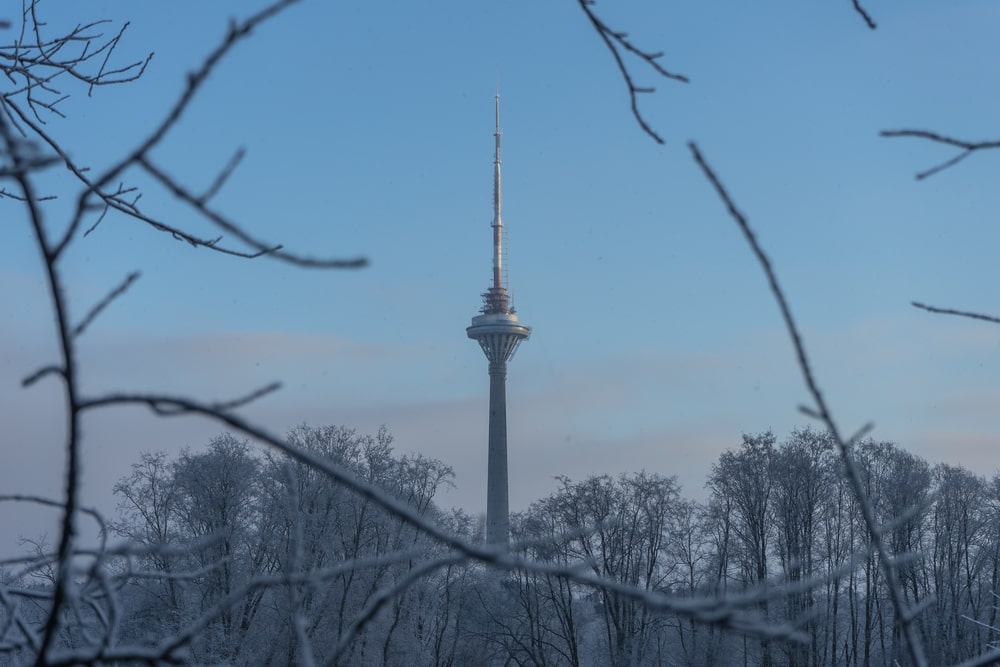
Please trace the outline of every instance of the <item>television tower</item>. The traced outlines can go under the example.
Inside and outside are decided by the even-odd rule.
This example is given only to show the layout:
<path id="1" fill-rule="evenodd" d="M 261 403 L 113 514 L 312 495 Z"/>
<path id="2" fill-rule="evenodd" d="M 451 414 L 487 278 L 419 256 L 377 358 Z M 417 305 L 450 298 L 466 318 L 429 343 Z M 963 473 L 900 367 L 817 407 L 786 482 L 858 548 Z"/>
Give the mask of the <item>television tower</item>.
<path id="1" fill-rule="evenodd" d="M 501 219 L 501 135 L 499 123 L 499 92 L 495 100 L 496 115 L 494 177 L 493 191 L 494 215 L 491 225 L 493 234 L 493 273 L 492 284 L 482 296 L 483 304 L 479 315 L 473 317 L 467 332 L 468 337 L 477 341 L 487 357 L 490 382 L 489 411 L 486 537 L 488 544 L 509 545 L 507 439 L 505 382 L 508 362 L 520 343 L 530 336 L 530 328 L 519 323 L 503 280 L 503 227 Z"/>

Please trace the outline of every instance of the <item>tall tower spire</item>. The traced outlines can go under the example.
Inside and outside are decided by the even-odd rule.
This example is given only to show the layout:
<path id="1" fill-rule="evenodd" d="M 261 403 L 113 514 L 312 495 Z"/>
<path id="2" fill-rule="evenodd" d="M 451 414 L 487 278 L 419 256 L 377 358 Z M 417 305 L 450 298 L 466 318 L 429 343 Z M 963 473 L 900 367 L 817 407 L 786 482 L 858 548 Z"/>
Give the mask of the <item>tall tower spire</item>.
<path id="1" fill-rule="evenodd" d="M 487 357 L 490 382 L 489 413 L 486 537 L 487 543 L 505 546 L 509 544 L 509 510 L 505 382 L 508 362 L 521 342 L 530 336 L 530 328 L 519 323 L 502 278 L 503 256 L 502 250 L 501 189 L 500 157 L 501 135 L 499 123 L 499 94 L 497 90 L 495 101 L 494 218 L 491 224 L 493 235 L 493 277 L 491 285 L 483 295 L 483 305 L 479 315 L 475 316 L 467 330 L 468 337 L 477 341 Z"/>
<path id="2" fill-rule="evenodd" d="M 495 144 L 493 198 L 494 202 L 494 217 L 492 222 L 494 251 L 493 256 L 493 288 L 498 289 L 502 287 L 502 264 L 503 260 L 502 249 L 502 230 L 501 207 L 502 202 L 501 191 L 501 134 L 499 122 L 499 94 L 498 89 L 495 98 Z"/>
<path id="3" fill-rule="evenodd" d="M 499 122 L 499 94 L 498 89 L 495 98 L 495 144 L 493 190 L 494 215 L 491 225 L 493 236 L 493 245 L 492 284 L 483 295 L 484 301 L 483 313 L 493 312 L 502 313 L 512 313 L 510 299 L 503 281 L 503 225 L 501 215 L 502 198 L 501 193 L 501 134 Z"/>

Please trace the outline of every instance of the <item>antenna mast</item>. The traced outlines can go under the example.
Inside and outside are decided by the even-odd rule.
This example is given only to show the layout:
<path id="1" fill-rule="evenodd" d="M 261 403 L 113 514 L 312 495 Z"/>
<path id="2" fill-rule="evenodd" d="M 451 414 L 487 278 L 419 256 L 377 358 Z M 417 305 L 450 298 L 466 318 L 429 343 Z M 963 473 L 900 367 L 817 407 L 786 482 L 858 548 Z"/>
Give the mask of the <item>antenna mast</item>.
<path id="1" fill-rule="evenodd" d="M 494 185 L 494 216 L 492 224 L 493 232 L 493 288 L 498 289 L 504 287 L 502 283 L 502 237 L 501 200 L 501 133 L 499 123 L 499 93 L 497 88 L 495 99 L 495 134 Z"/>

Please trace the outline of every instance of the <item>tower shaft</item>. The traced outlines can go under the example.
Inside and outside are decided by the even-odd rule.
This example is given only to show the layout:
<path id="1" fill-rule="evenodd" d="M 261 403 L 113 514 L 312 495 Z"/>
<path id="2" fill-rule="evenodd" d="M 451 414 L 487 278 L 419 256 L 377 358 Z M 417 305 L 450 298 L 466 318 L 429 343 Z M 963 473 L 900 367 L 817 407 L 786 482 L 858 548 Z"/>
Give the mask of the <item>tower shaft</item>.
<path id="1" fill-rule="evenodd" d="M 486 538 L 489 544 L 509 544 L 509 502 L 505 381 L 506 377 L 506 363 L 496 368 L 491 367 L 490 375 L 488 452 Z"/>

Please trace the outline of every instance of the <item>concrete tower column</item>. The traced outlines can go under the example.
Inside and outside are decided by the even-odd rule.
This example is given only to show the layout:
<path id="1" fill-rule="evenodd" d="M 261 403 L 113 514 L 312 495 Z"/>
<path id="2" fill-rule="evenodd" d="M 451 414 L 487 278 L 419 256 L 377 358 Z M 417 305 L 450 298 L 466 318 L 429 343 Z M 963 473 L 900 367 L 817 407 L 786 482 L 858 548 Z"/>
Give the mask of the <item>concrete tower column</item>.
<path id="1" fill-rule="evenodd" d="M 490 365 L 489 374 L 490 380 L 489 413 L 488 458 L 486 540 L 489 544 L 507 544 L 509 540 L 509 498 L 507 444 L 506 401 L 505 387 L 506 373 L 506 363 Z"/>

